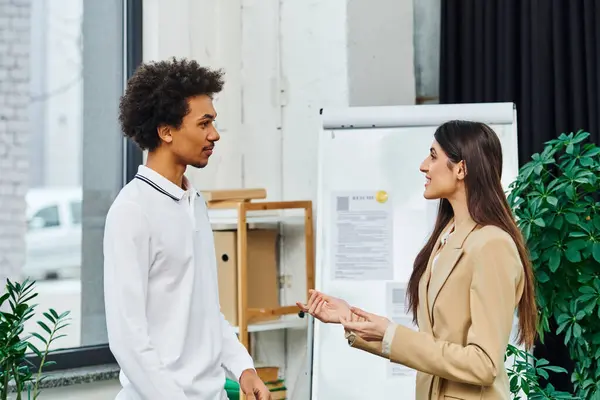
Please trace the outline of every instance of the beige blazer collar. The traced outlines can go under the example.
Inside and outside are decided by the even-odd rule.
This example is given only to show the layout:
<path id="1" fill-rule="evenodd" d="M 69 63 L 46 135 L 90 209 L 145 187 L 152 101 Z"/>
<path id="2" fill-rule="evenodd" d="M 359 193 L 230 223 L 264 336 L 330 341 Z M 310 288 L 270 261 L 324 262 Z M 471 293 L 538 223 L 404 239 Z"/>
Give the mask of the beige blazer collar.
<path id="1" fill-rule="evenodd" d="M 466 239 L 477 225 L 471 218 L 457 226 L 455 226 L 453 233 L 440 253 L 436 263 L 435 273 L 432 275 L 432 266 L 434 258 L 440 247 L 440 238 L 438 237 L 432 253 L 429 258 L 427 268 L 425 272 L 426 279 L 423 279 L 419 291 L 419 295 L 420 299 L 425 300 L 425 308 L 427 315 L 426 320 L 429 326 L 425 327 L 427 331 L 432 332 L 432 324 L 433 308 L 438 295 L 460 258 L 463 252 L 463 245 Z M 441 234 L 446 232 L 454 222 L 453 218 L 444 229 Z"/>

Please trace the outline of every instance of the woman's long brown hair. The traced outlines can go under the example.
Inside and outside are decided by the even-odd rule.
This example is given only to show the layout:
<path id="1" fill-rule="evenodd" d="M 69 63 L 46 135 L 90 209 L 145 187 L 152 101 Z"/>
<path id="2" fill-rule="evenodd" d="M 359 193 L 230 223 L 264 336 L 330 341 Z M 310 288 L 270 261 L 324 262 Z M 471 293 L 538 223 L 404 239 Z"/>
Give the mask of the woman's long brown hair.
<path id="1" fill-rule="evenodd" d="M 440 126 L 435 133 L 435 139 L 453 164 L 464 160 L 467 172 L 465 179 L 466 194 L 469 213 L 474 222 L 482 226 L 492 225 L 500 228 L 510 235 L 516 244 L 524 270 L 525 281 L 523 294 L 518 305 L 519 329 L 517 340 L 528 348 L 532 347 L 536 336 L 537 310 L 533 270 L 522 234 L 516 224 L 501 184 L 502 160 L 502 151 L 500 142 L 494 131 L 488 126 L 482 123 L 466 121 L 450 121 Z M 436 222 L 430 238 L 416 257 L 407 290 L 408 303 L 415 322 L 419 303 L 419 283 L 426 269 L 431 254 L 442 231 L 454 216 L 453 210 L 448 200 L 440 199 Z"/>

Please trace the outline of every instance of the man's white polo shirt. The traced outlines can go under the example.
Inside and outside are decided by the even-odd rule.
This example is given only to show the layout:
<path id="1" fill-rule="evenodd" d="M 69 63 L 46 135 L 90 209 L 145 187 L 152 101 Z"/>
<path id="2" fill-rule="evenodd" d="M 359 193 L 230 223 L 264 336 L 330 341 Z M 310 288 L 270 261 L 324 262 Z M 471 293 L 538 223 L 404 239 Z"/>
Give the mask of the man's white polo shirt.
<path id="1" fill-rule="evenodd" d="M 106 220 L 104 243 L 104 289 L 109 346 L 121 368 L 120 377 L 123 389 L 116 399 L 138 400 L 218 400 L 227 398 L 224 389 L 226 368 L 232 377 L 239 379 L 243 370 L 253 368 L 253 361 L 220 311 L 217 274 L 213 236 L 205 202 L 184 178 L 185 186 L 189 189 L 184 190 L 149 168 L 140 165 L 137 176 L 122 189 L 109 210 Z"/>

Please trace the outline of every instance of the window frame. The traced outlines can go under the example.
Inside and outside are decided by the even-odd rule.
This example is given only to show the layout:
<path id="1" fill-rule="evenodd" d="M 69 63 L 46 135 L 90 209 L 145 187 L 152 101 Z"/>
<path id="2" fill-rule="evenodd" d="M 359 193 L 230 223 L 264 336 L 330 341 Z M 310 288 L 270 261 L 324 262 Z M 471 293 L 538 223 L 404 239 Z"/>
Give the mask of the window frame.
<path id="1" fill-rule="evenodd" d="M 124 70 L 125 84 L 143 60 L 143 0 L 123 0 L 123 37 Z M 56 363 L 45 368 L 44 372 L 52 372 L 111 364 L 116 364 L 116 360 L 110 350 L 108 343 L 104 344 L 83 346 L 51 351 L 45 362 L 52 361 Z M 135 143 L 124 137 L 123 142 L 123 187 L 135 176 L 139 165 L 143 163 L 143 153 Z M 39 357 L 35 355 L 27 356 L 27 360 L 37 367 L 40 363 Z"/>

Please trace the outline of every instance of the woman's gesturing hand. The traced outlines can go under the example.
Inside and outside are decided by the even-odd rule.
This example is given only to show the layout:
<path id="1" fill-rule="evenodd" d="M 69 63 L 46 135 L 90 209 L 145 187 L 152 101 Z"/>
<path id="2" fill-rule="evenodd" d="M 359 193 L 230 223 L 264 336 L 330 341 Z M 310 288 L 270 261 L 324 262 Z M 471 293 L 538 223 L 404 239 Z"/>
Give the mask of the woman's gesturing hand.
<path id="1" fill-rule="evenodd" d="M 358 322 L 356 318 L 340 316 L 340 321 L 346 330 L 356 333 L 358 336 L 367 341 L 382 341 L 391 320 L 371 313 L 369 313 L 355 307 L 351 307 L 351 311 L 354 316 L 358 317 Z"/>
<path id="2" fill-rule="evenodd" d="M 349 304 L 344 300 L 313 290 L 309 291 L 310 296 L 307 304 L 296 302 L 297 306 L 303 311 L 308 313 L 316 318 L 320 321 L 326 323 L 340 323 L 340 318 L 343 316 L 349 319 L 351 315 Z"/>

